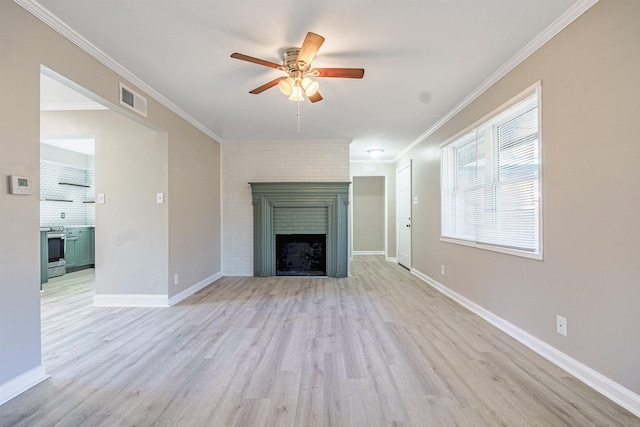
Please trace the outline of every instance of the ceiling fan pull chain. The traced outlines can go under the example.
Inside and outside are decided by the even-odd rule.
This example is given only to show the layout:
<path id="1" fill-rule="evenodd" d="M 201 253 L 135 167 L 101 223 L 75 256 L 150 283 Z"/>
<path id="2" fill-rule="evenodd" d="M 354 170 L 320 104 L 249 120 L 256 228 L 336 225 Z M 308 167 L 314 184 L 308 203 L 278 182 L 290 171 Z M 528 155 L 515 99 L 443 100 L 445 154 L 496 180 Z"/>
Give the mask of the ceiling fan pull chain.
<path id="1" fill-rule="evenodd" d="M 299 134 L 300 132 L 300 101 L 297 101 L 297 130 Z"/>

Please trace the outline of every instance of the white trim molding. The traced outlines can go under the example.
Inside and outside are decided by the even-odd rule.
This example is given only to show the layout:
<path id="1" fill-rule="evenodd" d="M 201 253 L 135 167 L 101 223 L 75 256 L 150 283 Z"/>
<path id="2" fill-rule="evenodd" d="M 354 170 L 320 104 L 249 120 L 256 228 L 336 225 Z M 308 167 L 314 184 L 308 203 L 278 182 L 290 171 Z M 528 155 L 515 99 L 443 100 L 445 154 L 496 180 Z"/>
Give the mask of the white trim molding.
<path id="1" fill-rule="evenodd" d="M 218 142 L 222 142 L 222 138 L 216 134 L 143 81 L 134 74 L 98 48 L 81 35 L 75 31 L 35 0 L 13 0 L 18 4 L 37 18 L 88 54 L 126 80 L 141 90 L 161 104 L 200 130 L 205 134 Z"/>
<path id="2" fill-rule="evenodd" d="M 411 273 L 446 296 L 453 300 L 515 339 L 603 395 L 631 412 L 636 416 L 640 416 L 640 396 L 609 378 L 576 360 L 564 353 L 470 300 L 416 269 L 412 268 Z"/>
<path id="3" fill-rule="evenodd" d="M 20 375 L 1 385 L 0 386 L 0 406 L 29 389 L 49 378 L 50 376 L 45 373 L 44 365 L 40 365 L 35 368 L 28 371 Z"/>
<path id="4" fill-rule="evenodd" d="M 97 307 L 170 307 L 178 303 L 223 277 L 223 273 L 219 272 L 208 277 L 188 288 L 169 298 L 166 294 L 95 294 L 93 305 Z"/>
<path id="5" fill-rule="evenodd" d="M 169 298 L 168 303 L 169 306 L 172 306 L 182 301 L 188 297 L 218 280 L 223 277 L 222 271 L 208 277 L 185 290 Z"/>
<path id="6" fill-rule="evenodd" d="M 457 105 L 449 112 L 435 123 L 397 155 L 393 158 L 393 163 L 399 160 L 412 149 L 423 141 L 445 124 L 452 118 L 485 92 L 492 86 L 545 44 L 599 1 L 600 0 L 579 0 L 563 14 L 527 44 L 510 59 L 487 78 L 484 82 L 468 95 Z"/>
<path id="7" fill-rule="evenodd" d="M 353 256 L 364 255 L 386 255 L 385 251 L 353 251 L 352 254 Z"/>

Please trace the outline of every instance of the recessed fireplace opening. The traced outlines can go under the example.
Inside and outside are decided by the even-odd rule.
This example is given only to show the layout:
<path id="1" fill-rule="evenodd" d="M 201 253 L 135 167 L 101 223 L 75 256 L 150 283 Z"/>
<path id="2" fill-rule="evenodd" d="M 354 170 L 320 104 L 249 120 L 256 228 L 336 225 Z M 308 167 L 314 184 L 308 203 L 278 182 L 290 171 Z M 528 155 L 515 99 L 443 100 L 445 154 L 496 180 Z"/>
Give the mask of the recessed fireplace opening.
<path id="1" fill-rule="evenodd" d="M 326 234 L 276 234 L 276 276 L 326 276 Z"/>

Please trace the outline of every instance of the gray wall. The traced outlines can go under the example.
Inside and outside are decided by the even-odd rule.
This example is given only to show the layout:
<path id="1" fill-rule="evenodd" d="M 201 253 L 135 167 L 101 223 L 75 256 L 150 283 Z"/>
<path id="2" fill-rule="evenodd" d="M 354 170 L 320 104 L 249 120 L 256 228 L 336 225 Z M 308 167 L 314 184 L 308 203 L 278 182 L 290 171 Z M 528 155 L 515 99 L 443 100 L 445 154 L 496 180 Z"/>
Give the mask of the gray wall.
<path id="1" fill-rule="evenodd" d="M 636 393 L 640 393 L 638 362 L 640 358 L 640 263 L 638 259 L 640 204 L 636 183 L 640 181 L 640 119 L 640 24 L 640 2 L 633 0 L 602 0 L 493 86 L 397 163 L 413 158 L 413 193 L 434 208 L 413 213 L 413 267 L 419 271 Z M 542 80 L 542 121 L 543 217 L 544 259 L 540 261 L 472 248 L 440 241 L 439 145 L 534 83 Z M 563 337 L 555 332 L 556 313 L 567 317 L 568 337 Z M 446 276 L 440 275 L 440 264 L 446 265 Z"/>
<path id="2" fill-rule="evenodd" d="M 2 0 L 0 8 L 0 85 L 2 92 L 0 99 L 0 175 L 3 183 L 0 189 L 0 235 L 13 244 L 0 246 L 0 386 L 25 374 L 41 373 L 39 266 L 39 170 L 40 132 L 39 89 L 41 64 L 61 74 L 114 105 L 118 104 L 118 83 L 124 81 L 129 87 L 133 86 L 51 29 L 14 2 Z M 163 267 L 162 282 L 166 284 L 164 292 L 170 297 L 221 271 L 220 148 L 216 142 L 157 102 L 148 98 L 148 119 L 139 119 L 166 132 L 166 161 L 160 172 L 166 174 L 166 227 L 159 233 L 165 233 L 168 267 Z M 33 181 L 33 196 L 8 195 L 7 174 L 30 176 Z M 171 279 L 175 273 L 180 273 L 180 286 L 174 286 Z M 133 213 L 137 222 L 143 213 Z"/>
<path id="3" fill-rule="evenodd" d="M 385 178 L 381 176 L 373 176 L 369 177 L 354 177 L 352 185 L 353 187 L 353 252 L 383 252 L 385 249 Z"/>

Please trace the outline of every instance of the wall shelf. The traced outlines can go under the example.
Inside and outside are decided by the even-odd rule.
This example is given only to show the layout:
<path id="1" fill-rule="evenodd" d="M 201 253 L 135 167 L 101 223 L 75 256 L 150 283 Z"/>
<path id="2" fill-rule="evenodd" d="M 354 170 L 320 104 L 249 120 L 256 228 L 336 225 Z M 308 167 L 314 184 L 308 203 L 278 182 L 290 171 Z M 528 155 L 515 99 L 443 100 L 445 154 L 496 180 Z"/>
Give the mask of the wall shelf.
<path id="1" fill-rule="evenodd" d="M 73 183 L 67 182 L 59 182 L 59 185 L 66 185 L 80 187 L 86 188 L 90 188 L 90 185 L 82 184 Z"/>
<path id="2" fill-rule="evenodd" d="M 57 199 L 45 198 L 44 201 L 62 202 L 74 203 L 73 202 L 73 200 L 61 199 Z"/>

